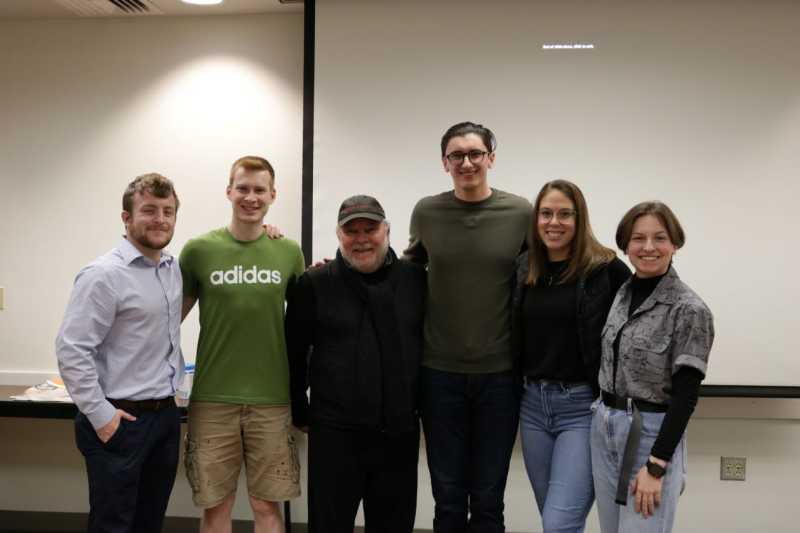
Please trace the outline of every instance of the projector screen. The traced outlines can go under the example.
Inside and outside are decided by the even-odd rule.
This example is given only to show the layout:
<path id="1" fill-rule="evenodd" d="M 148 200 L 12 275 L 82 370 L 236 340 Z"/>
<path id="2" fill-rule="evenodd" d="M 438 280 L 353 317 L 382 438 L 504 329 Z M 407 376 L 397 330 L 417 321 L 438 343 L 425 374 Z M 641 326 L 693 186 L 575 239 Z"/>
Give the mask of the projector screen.
<path id="1" fill-rule="evenodd" d="M 374 194 L 383 204 L 392 223 L 391 242 L 399 254 L 407 243 L 409 215 L 419 198 L 453 188 L 442 167 L 438 143 L 446 127 L 466 119 L 490 126 L 499 140 L 495 166 L 488 175 L 492 186 L 533 199 L 545 181 L 562 177 L 576 181 L 587 197 L 594 231 L 603 243 L 612 247 L 616 224 L 627 209 L 641 200 L 660 199 L 672 207 L 686 230 L 687 242 L 674 259 L 679 275 L 704 298 L 715 315 L 716 336 L 706 384 L 800 386 L 800 341 L 796 333 L 800 284 L 797 277 L 800 182 L 800 3 L 789 1 L 699 1 L 678 3 L 634 0 L 603 2 L 567 1 L 388 1 L 316 0 L 313 245 L 315 258 L 331 257 L 337 246 L 334 230 L 338 207 L 343 198 L 356 193 Z"/>

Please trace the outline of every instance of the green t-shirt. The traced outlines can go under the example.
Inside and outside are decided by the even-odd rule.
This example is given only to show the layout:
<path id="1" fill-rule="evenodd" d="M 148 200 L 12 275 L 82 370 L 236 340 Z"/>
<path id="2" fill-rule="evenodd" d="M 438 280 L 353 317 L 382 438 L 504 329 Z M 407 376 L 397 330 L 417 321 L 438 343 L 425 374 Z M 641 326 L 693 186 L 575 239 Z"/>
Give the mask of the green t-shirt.
<path id="1" fill-rule="evenodd" d="M 195 372 L 191 396 L 192 400 L 242 404 L 261 404 L 282 405 L 290 403 L 288 363 L 284 332 L 285 293 L 288 283 L 304 271 L 304 259 L 298 244 L 290 239 L 271 240 L 265 235 L 254 241 L 237 241 L 225 227 L 191 240 L 183 247 L 179 261 L 183 277 L 183 295 L 199 298 L 200 330 Z"/>
<path id="2" fill-rule="evenodd" d="M 531 224 L 532 206 L 525 198 L 493 188 L 490 198 L 477 202 L 460 201 L 452 191 L 424 198 L 417 203 L 411 216 L 409 248 L 404 252 L 407 259 L 428 266 L 428 301 L 424 329 L 425 344 L 422 364 L 433 369 L 464 373 L 488 373 L 509 370 L 513 365 L 510 336 L 510 298 L 516 258 L 522 248 Z"/>

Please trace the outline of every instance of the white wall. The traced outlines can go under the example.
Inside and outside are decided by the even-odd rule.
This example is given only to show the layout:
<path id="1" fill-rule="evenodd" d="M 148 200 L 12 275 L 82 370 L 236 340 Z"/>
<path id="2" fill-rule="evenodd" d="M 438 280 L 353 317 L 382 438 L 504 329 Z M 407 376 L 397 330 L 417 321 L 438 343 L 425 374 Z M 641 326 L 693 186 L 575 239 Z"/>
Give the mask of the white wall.
<path id="1" fill-rule="evenodd" d="M 168 249 L 177 254 L 188 238 L 228 223 L 231 209 L 225 195 L 230 165 L 237 158 L 248 153 L 266 156 L 276 169 L 277 199 L 267 218 L 299 241 L 301 188 L 303 21 L 301 13 L 256 16 L 63 20 L 53 21 L 0 21 L 0 128 L 0 285 L 5 287 L 6 309 L 0 313 L 0 382 L 30 383 L 57 370 L 52 344 L 77 270 L 115 245 L 124 231 L 120 218 L 122 192 L 135 176 L 153 170 L 173 179 L 181 202 L 174 240 Z M 197 334 L 196 316 L 191 316 L 183 328 L 183 349 L 187 360 L 194 360 Z"/>
<path id="2" fill-rule="evenodd" d="M 173 250 L 177 252 L 188 237 L 226 222 L 229 209 L 223 195 L 229 162 L 245 152 L 265 153 L 277 166 L 279 197 L 270 215 L 292 238 L 299 239 L 302 58 L 302 18 L 298 14 L 220 18 L 105 21 L 0 22 L 0 239 L 0 286 L 7 287 L 7 309 L 0 312 L 0 382 L 24 382 L 55 371 L 52 343 L 75 272 L 95 256 L 113 246 L 122 231 L 119 202 L 124 185 L 137 174 L 156 169 L 175 179 L 182 202 Z M 678 531 L 693 533 L 773 531 L 779 533 L 796 531 L 794 481 L 800 477 L 800 462 L 796 457 L 800 444 L 800 406 L 794 401 L 704 399 L 690 427 L 690 479 L 679 513 Z M 0 510 L 82 512 L 89 508 L 82 459 L 74 446 L 72 421 L 0 419 Z M 541 531 L 518 447 L 514 455 L 507 496 L 509 530 Z M 748 482 L 719 482 L 719 455 L 747 456 Z M 424 454 L 420 466 L 418 528 L 430 528 L 433 508 Z M 197 516 L 182 470 L 177 480 L 168 512 L 172 516 Z M 197 326 L 184 327 L 184 349 L 191 358 Z M 304 498 L 293 503 L 294 520 L 306 521 Z M 237 518 L 250 517 L 243 498 L 234 510 Z M 446 187 L 447 176 L 439 173 L 437 189 Z M 588 531 L 599 530 L 592 515 Z M 433 162 L 425 172 L 438 170 Z M 371 168 L 381 170 L 380 159 Z"/>
<path id="3" fill-rule="evenodd" d="M 707 383 L 733 385 L 800 385 L 800 363 L 796 305 L 800 292 L 795 266 L 800 256 L 794 244 L 800 221 L 796 200 L 800 195 L 800 2 L 784 0 L 698 0 L 678 2 L 651 0 L 506 0 L 490 2 L 483 0 L 318 0 L 316 24 L 314 252 L 334 249 L 335 239 L 331 227 L 342 196 L 364 191 L 379 197 L 393 222 L 392 239 L 395 248 L 405 247 L 410 212 L 418 199 L 453 187 L 442 167 L 438 142 L 445 128 L 464 119 L 484 123 L 496 132 L 499 145 L 489 180 L 493 186 L 533 199 L 546 180 L 570 178 L 584 190 L 597 238 L 613 247 L 615 228 L 625 211 L 643 200 L 659 199 L 672 206 L 686 230 L 687 242 L 674 259 L 680 276 L 705 299 L 715 316 L 716 337 L 709 364 Z M 594 44 L 592 49 L 543 49 L 543 44 Z"/>

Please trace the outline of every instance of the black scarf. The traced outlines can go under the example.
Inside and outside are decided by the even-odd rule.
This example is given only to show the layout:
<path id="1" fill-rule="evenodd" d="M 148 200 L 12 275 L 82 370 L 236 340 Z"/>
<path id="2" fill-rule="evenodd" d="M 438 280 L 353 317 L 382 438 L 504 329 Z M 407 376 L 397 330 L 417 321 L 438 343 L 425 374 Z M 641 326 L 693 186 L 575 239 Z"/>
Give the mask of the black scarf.
<path id="1" fill-rule="evenodd" d="M 394 303 L 394 296 L 397 286 L 397 258 L 395 252 L 389 247 L 385 263 L 376 272 L 367 274 L 361 273 L 350 267 L 338 251 L 336 259 L 340 264 L 340 269 L 345 282 L 355 293 L 364 304 L 364 315 L 361 322 L 362 328 L 371 327 L 377 340 L 379 362 L 382 428 L 391 433 L 408 431 L 413 420 L 413 401 L 408 383 L 408 374 L 403 355 L 403 344 L 399 332 L 398 321 Z M 362 361 L 373 359 L 376 354 L 372 353 L 375 345 L 371 342 L 361 342 L 367 332 L 361 332 L 358 344 L 358 358 Z"/>

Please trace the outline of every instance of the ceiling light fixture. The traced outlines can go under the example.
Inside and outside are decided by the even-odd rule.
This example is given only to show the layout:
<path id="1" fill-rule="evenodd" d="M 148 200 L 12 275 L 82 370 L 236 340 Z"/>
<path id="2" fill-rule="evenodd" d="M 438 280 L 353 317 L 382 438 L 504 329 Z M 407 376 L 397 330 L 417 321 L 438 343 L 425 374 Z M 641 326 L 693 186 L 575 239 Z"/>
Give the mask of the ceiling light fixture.
<path id="1" fill-rule="evenodd" d="M 222 3 L 223 0 L 182 0 L 183 2 L 188 4 L 203 5 L 213 5 Z"/>

